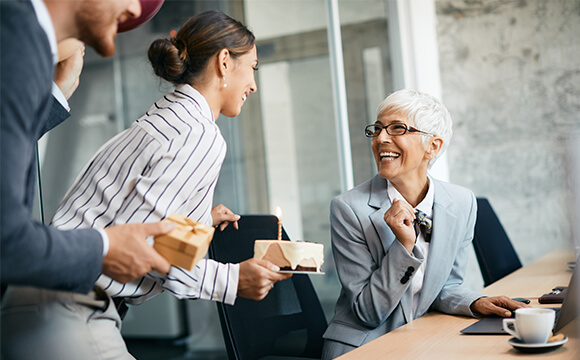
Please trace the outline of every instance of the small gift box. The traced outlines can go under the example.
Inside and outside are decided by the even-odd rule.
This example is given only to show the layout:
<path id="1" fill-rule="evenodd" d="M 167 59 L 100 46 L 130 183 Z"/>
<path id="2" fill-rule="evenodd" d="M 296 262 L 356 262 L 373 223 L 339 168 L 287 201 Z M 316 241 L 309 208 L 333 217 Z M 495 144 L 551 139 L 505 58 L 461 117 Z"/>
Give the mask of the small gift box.
<path id="1" fill-rule="evenodd" d="M 174 265 L 191 271 L 198 261 L 205 256 L 214 233 L 214 228 L 187 218 L 178 214 L 172 214 L 165 219 L 176 223 L 177 227 L 167 234 L 155 236 L 154 249 L 169 262 Z"/>

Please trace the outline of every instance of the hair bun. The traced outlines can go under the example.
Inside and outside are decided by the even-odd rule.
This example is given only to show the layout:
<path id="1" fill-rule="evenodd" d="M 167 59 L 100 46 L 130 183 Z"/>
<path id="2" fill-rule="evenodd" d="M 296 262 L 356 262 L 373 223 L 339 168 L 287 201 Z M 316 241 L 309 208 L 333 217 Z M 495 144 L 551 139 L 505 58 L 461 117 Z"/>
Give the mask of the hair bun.
<path id="1" fill-rule="evenodd" d="M 174 37 L 170 39 L 173 46 L 177 49 L 177 53 L 181 60 L 185 63 L 187 63 L 188 58 L 187 45 L 182 39 L 179 39 Z"/>
<path id="2" fill-rule="evenodd" d="M 185 47 L 182 41 L 173 39 L 157 39 L 149 46 L 148 57 L 150 62 L 156 75 L 172 83 L 179 83 L 183 75 L 186 68 L 187 51 L 184 51 Z"/>

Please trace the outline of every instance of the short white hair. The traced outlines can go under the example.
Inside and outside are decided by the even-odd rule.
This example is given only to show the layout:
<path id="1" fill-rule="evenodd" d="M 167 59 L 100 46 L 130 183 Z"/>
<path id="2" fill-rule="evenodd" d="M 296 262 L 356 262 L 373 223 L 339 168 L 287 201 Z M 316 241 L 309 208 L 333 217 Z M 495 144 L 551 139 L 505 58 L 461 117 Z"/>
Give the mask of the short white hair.
<path id="1" fill-rule="evenodd" d="M 391 94 L 378 105 L 377 112 L 377 118 L 386 112 L 401 112 L 407 115 L 408 119 L 414 121 L 416 128 L 420 130 L 440 137 L 443 141 L 442 147 L 438 154 L 430 161 L 429 166 L 433 164 L 438 157 L 442 155 L 447 148 L 452 137 L 452 121 L 450 113 L 440 101 L 433 96 L 413 90 L 404 89 L 395 92 Z M 424 145 L 430 137 L 422 134 Z"/>

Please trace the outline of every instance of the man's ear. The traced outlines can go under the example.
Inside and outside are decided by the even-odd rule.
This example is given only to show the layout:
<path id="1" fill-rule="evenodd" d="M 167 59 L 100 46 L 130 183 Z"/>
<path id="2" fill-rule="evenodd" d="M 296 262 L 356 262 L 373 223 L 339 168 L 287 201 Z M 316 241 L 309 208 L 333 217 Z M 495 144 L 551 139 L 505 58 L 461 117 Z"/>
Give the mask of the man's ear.
<path id="1" fill-rule="evenodd" d="M 439 137 L 435 136 L 432 136 L 428 143 L 426 150 L 425 155 L 428 159 L 432 159 L 437 156 L 438 153 L 440 152 L 443 145 L 443 139 Z"/>
<path id="2" fill-rule="evenodd" d="M 230 64 L 231 57 L 228 49 L 222 49 L 218 54 L 218 64 L 220 75 L 220 76 L 225 77 L 231 65 Z"/>

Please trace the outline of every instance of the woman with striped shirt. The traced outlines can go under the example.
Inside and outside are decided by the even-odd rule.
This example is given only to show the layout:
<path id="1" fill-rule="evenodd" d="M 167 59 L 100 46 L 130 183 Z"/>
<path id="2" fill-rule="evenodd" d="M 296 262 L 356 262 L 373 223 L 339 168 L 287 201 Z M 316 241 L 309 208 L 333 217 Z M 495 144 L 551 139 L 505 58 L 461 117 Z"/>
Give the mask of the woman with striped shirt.
<path id="1" fill-rule="evenodd" d="M 89 227 L 102 228 L 116 224 L 159 221 L 172 213 L 178 213 L 205 224 L 225 227 L 230 221 L 237 227 L 238 216 L 222 205 L 212 208 L 214 190 L 226 151 L 226 144 L 215 122 L 220 114 L 230 117 L 237 116 L 248 96 L 257 90 L 254 75 L 258 65 L 254 35 L 241 23 L 218 11 L 208 11 L 190 18 L 172 38 L 155 40 L 150 47 L 148 56 L 156 75 L 174 84 L 175 90 L 154 103 L 141 118 L 101 147 L 81 172 L 65 196 L 52 221 L 54 226 L 64 229 Z M 40 349 L 43 359 L 131 359 L 120 333 L 120 319 L 110 298 L 122 298 L 130 304 L 139 304 L 165 290 L 179 298 L 213 300 L 233 304 L 237 295 L 261 301 L 276 282 L 288 278 L 289 274 L 279 274 L 276 267 L 268 261 L 250 259 L 239 264 L 223 264 L 203 258 L 191 272 L 174 266 L 166 276 L 153 271 L 142 278 L 126 284 L 119 283 L 103 275 L 96 281 L 96 289 L 102 293 L 103 304 L 78 304 L 74 307 L 66 306 L 69 296 L 44 290 L 26 288 L 14 293 L 7 306 L 35 303 L 39 309 L 36 317 L 13 317 L 23 331 L 17 335 L 27 347 Z M 63 311 L 76 313 L 77 317 L 59 316 Z M 79 342 L 79 333 L 84 334 Z"/>

